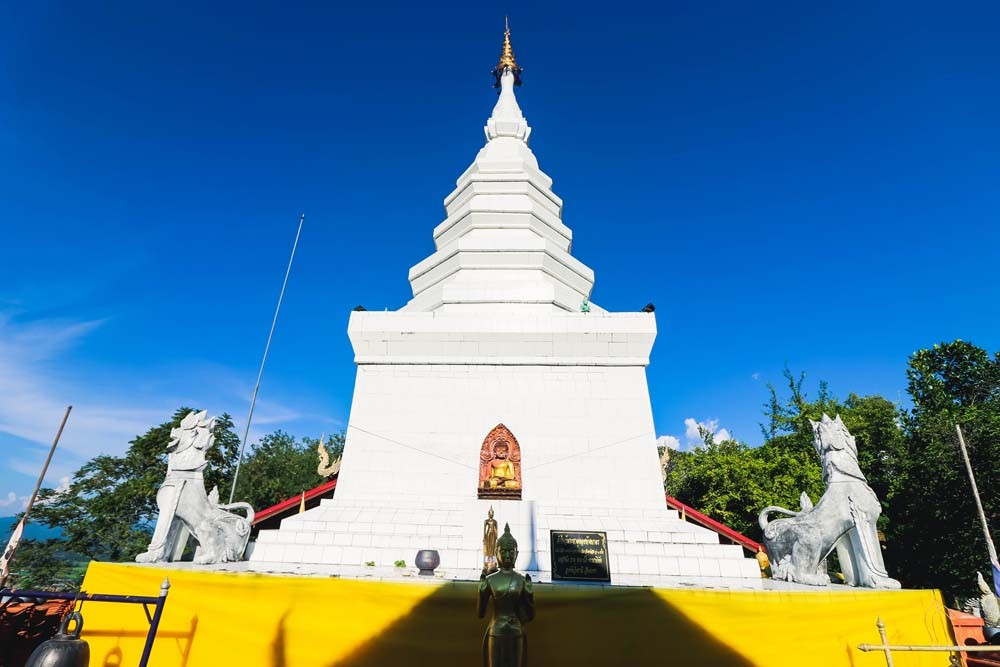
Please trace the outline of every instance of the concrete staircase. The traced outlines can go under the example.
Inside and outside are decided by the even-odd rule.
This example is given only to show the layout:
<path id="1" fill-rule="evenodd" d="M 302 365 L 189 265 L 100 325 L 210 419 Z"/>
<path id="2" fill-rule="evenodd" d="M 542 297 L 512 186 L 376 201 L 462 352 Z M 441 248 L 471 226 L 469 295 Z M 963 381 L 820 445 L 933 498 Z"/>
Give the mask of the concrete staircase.
<path id="1" fill-rule="evenodd" d="M 250 570 L 321 575 L 396 577 L 402 573 L 392 565 L 402 559 L 410 569 L 418 549 L 436 549 L 440 555 L 439 575 L 449 579 L 477 579 L 482 566 L 482 524 L 489 505 L 494 506 L 501 531 L 507 522 L 520 545 L 517 568 L 544 582 L 551 580 L 550 530 L 603 531 L 607 533 L 612 585 L 695 586 L 713 588 L 761 588 L 760 573 L 755 559 L 745 558 L 741 546 L 720 544 L 715 532 L 680 519 L 675 511 L 663 508 L 557 506 L 515 501 L 473 501 L 465 499 L 429 499 L 403 496 L 394 498 L 336 498 L 322 501 L 321 506 L 283 520 L 280 529 L 260 532 L 251 556 Z"/>

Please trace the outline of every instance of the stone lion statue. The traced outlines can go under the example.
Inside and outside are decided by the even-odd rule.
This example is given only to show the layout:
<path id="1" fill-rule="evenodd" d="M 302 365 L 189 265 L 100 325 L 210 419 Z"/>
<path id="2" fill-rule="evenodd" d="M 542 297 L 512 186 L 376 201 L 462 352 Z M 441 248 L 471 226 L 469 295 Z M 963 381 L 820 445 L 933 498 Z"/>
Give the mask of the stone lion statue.
<path id="1" fill-rule="evenodd" d="M 179 427 L 171 430 L 171 440 L 168 446 L 168 470 L 157 494 L 158 516 L 152 539 L 146 551 L 135 558 L 136 562 L 145 563 L 179 560 L 190 536 L 197 542 L 194 561 L 200 564 L 210 564 L 242 560 L 248 541 L 255 510 L 247 503 L 219 504 L 217 487 L 210 494 L 205 491 L 203 471 L 207 465 L 206 453 L 214 445 L 216 418 L 209 419 L 205 411 L 197 412 L 191 411 L 182 420 Z M 245 516 L 229 512 L 235 509 L 245 510 Z"/>
<path id="2" fill-rule="evenodd" d="M 899 589 L 901 583 L 889 577 L 885 569 L 877 534 L 876 522 L 881 512 L 881 504 L 860 470 L 855 440 L 839 416 L 831 420 L 825 413 L 819 422 L 809 420 L 813 428 L 815 449 L 820 459 L 826 491 L 814 507 L 806 494 L 802 493 L 801 512 L 770 505 L 759 514 L 759 523 L 764 532 L 764 541 L 771 564 L 773 579 L 820 586 L 831 584 L 826 569 L 826 559 L 835 548 L 847 584 L 866 588 Z M 791 517 L 769 521 L 769 515 L 776 512 Z"/>

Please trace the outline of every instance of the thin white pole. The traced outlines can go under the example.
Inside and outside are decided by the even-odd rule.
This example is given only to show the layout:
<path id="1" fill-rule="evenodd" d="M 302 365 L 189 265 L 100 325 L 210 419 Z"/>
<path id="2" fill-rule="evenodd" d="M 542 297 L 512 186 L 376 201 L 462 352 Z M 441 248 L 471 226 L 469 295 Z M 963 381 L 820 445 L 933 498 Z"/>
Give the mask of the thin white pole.
<path id="1" fill-rule="evenodd" d="M 33 492 L 26 507 L 22 520 L 26 521 L 34 504 L 46 474 L 52 458 L 73 406 L 67 406 L 65 413 L 49 451 Z"/>
<path id="2" fill-rule="evenodd" d="M 10 539 L 6 548 L 0 555 L 0 587 L 4 586 L 9 575 L 9 569 L 10 563 L 17 548 L 25 525 L 28 519 L 42 484 L 71 411 L 73 407 L 68 405 L 42 468 L 36 484 L 22 516 Z"/>
<path id="3" fill-rule="evenodd" d="M 991 566 L 997 562 L 997 552 L 990 534 L 987 521 L 980 497 L 961 428 L 957 423 L 955 426 L 959 441 L 961 451 L 973 492 L 974 497 L 985 538 L 991 562 Z"/>
<path id="4" fill-rule="evenodd" d="M 276 307 L 259 370 L 253 393 L 241 446 L 228 502 L 231 504 L 233 501 L 241 464 L 247 442 L 249 430 L 262 377 L 278 316 L 287 284 L 305 217 L 304 212 L 300 217 L 298 228 Z"/>

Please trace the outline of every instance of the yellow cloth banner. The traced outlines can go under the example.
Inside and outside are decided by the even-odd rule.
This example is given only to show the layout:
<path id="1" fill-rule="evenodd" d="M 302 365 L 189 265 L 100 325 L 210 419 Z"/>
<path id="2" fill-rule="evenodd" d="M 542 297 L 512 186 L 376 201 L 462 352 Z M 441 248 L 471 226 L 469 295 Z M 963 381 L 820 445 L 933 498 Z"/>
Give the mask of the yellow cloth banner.
<path id="1" fill-rule="evenodd" d="M 159 667 L 241 666 L 285 667 L 481 665 L 481 641 L 488 620 L 476 618 L 476 583 L 415 580 L 411 583 L 206 572 L 93 562 L 83 584 L 88 593 L 155 596 L 164 577 L 172 583 L 149 664 Z M 537 620 L 528 625 L 529 664 L 544 667 L 559 665 L 645 665 L 807 667 L 834 666 L 873 667 L 886 665 L 882 654 L 857 651 L 859 643 L 880 643 L 875 619 L 883 617 L 891 644 L 952 644 L 941 595 L 935 591 L 874 591 L 794 592 L 682 590 L 566 585 L 536 585 Z M 140 605 L 89 602 L 84 605 L 84 637 L 91 645 L 92 667 L 137 665 L 149 624 Z M 945 666 L 950 662 L 946 653 L 894 653 L 896 667 Z"/>

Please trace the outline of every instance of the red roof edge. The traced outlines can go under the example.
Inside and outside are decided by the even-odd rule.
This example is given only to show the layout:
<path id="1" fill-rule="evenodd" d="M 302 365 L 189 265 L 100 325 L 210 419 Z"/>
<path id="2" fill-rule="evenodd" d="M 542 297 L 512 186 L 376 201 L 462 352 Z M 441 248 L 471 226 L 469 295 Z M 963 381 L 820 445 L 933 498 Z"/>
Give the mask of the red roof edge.
<path id="1" fill-rule="evenodd" d="M 260 522 L 295 506 L 301 502 L 302 494 L 298 494 L 277 504 L 262 510 L 256 513 L 254 519 L 253 526 Z M 308 501 L 334 489 L 337 484 L 337 478 L 331 480 L 304 492 L 306 501 Z"/>
<path id="2" fill-rule="evenodd" d="M 669 495 L 665 495 L 668 507 L 679 511 L 683 510 L 687 518 L 698 524 L 710 529 L 754 553 L 759 550 L 767 552 L 761 544 L 688 506 Z"/>

